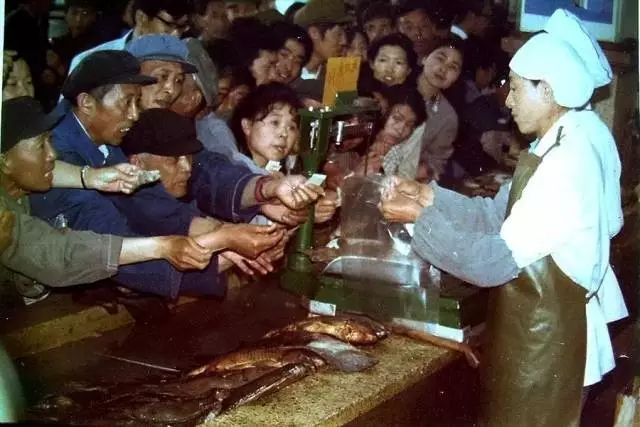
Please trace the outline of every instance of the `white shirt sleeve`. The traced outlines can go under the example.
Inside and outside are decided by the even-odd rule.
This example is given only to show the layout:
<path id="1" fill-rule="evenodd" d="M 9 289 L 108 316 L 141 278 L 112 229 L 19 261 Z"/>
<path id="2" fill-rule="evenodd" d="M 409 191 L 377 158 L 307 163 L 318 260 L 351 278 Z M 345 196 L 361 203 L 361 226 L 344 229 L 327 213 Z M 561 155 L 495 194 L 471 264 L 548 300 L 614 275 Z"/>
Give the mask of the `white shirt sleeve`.
<path id="1" fill-rule="evenodd" d="M 599 166 L 595 161 L 591 147 L 587 144 L 574 140 L 568 135 L 559 146 L 552 149 L 545 157 L 523 191 L 522 196 L 514 205 L 503 225 L 500 234 L 509 247 L 518 266 L 522 268 L 553 252 L 567 243 L 582 231 L 595 223 L 593 216 L 597 214 L 598 208 L 589 188 L 595 185 L 601 185 Z"/>

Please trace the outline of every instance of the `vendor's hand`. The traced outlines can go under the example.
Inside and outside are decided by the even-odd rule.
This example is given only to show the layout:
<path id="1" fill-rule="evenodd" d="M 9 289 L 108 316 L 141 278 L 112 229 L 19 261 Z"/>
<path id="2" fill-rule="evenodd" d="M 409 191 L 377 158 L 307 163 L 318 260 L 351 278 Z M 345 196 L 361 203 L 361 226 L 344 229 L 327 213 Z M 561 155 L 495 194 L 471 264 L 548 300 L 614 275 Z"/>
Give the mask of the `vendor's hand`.
<path id="1" fill-rule="evenodd" d="M 89 168 L 86 172 L 86 183 L 87 187 L 93 189 L 105 192 L 121 192 L 126 194 L 130 194 L 136 190 L 139 184 L 139 174 L 143 172 L 139 167 L 126 163 L 122 163 L 111 167 L 97 168 Z"/>
<path id="2" fill-rule="evenodd" d="M 429 206 L 433 203 L 433 190 L 431 185 L 422 183 L 416 181 L 393 176 L 388 184 L 388 190 L 385 191 L 385 197 L 392 197 L 394 192 L 398 192 L 416 200 L 423 208 Z"/>
<path id="3" fill-rule="evenodd" d="M 267 198 L 277 198 L 286 206 L 292 209 L 301 209 L 314 203 L 320 196 L 324 195 L 324 190 L 320 187 L 306 182 L 306 178 L 300 175 L 290 175 L 274 179 L 267 182 L 264 186 L 264 192 Z"/>
<path id="4" fill-rule="evenodd" d="M 290 226 L 294 226 L 303 223 L 307 220 L 309 213 L 308 208 L 297 210 L 288 208 L 278 201 L 272 203 L 268 203 L 260 206 L 261 213 L 273 221 Z"/>
<path id="5" fill-rule="evenodd" d="M 262 275 L 266 275 L 274 269 L 270 262 L 262 255 L 254 260 L 249 259 L 241 255 L 231 251 L 224 251 L 219 256 L 219 271 L 224 271 L 232 265 L 237 266 L 240 270 L 246 274 L 253 276 L 256 272 Z"/>
<path id="6" fill-rule="evenodd" d="M 161 241 L 161 257 L 173 265 L 177 269 L 181 271 L 185 270 L 194 269 L 202 270 L 208 266 L 212 255 L 212 251 L 199 245 L 193 238 L 186 236 L 164 236 L 159 238 Z"/>
<path id="7" fill-rule="evenodd" d="M 13 229 L 15 221 L 15 217 L 14 213 L 8 210 L 2 210 L 0 213 L 0 255 L 12 244 L 13 240 Z"/>
<path id="8" fill-rule="evenodd" d="M 336 191 L 327 191 L 323 197 L 316 203 L 315 208 L 315 215 L 314 217 L 315 223 L 323 223 L 328 221 L 332 218 L 336 211 L 338 205 L 337 200 L 338 199 Z"/>
<path id="9" fill-rule="evenodd" d="M 219 230 L 224 233 L 228 233 L 230 237 L 227 248 L 230 250 L 250 259 L 255 259 L 264 251 L 275 246 L 284 238 L 285 232 L 284 228 L 276 224 L 270 225 L 236 224 L 225 224 Z"/>
<path id="10" fill-rule="evenodd" d="M 385 219 L 390 222 L 411 223 L 415 223 L 423 208 L 417 200 L 402 193 L 396 191 L 388 194 L 382 198 L 379 208 Z"/>

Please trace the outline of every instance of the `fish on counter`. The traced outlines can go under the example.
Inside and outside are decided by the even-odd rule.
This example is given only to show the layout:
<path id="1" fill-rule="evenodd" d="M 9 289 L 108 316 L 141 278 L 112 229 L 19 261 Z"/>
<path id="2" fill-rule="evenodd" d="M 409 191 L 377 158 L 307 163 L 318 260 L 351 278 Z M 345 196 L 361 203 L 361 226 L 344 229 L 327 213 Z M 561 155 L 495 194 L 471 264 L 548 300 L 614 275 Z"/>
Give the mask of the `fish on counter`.
<path id="1" fill-rule="evenodd" d="M 186 376 L 194 376 L 211 373 L 250 368 L 279 368 L 288 364 L 306 362 L 318 366 L 324 365 L 324 360 L 316 357 L 314 353 L 297 348 L 285 347 L 252 347 L 238 350 L 234 352 L 217 357 L 212 361 L 189 372 Z"/>
<path id="2" fill-rule="evenodd" d="M 283 332 L 302 331 L 325 334 L 347 343 L 365 345 L 374 344 L 388 335 L 388 330 L 381 324 L 363 316 L 351 315 L 342 315 L 338 316 L 322 316 L 314 317 L 293 323 L 284 327 L 270 332 L 265 335 L 265 338 L 275 336 Z"/>

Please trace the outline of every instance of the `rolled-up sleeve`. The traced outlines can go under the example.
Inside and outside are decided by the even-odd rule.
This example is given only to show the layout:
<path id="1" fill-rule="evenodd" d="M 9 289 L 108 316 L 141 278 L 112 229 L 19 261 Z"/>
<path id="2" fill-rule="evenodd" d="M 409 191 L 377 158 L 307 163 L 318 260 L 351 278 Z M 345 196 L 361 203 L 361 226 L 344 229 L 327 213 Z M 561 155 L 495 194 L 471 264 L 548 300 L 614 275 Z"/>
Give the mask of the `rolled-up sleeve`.
<path id="1" fill-rule="evenodd" d="M 16 217 L 13 233 L 13 242 L 0 258 L 6 268 L 51 286 L 68 286 L 98 281 L 115 275 L 118 271 L 118 264 L 123 238 L 111 235 L 100 235 L 93 232 L 68 230 L 63 232 L 53 228 L 43 221 L 25 214 L 15 213 Z"/>
<path id="2" fill-rule="evenodd" d="M 499 194 L 500 199 L 469 198 L 435 186 L 434 204 L 423 210 L 416 223 L 412 247 L 418 255 L 435 266 L 469 283 L 483 287 L 497 286 L 507 282 L 518 276 L 519 270 L 506 243 L 500 236 L 500 225 L 505 214 L 500 215 L 505 194 Z"/>

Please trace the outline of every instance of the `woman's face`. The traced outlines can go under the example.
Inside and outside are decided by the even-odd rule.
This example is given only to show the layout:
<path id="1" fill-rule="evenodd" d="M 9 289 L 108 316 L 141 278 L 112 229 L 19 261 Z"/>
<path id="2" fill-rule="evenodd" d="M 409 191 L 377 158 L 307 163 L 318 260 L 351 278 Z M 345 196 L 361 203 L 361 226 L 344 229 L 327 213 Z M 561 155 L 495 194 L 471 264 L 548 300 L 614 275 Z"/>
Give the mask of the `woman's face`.
<path id="1" fill-rule="evenodd" d="M 460 74 L 462 63 L 462 55 L 457 49 L 445 46 L 435 50 L 423 60 L 423 76 L 430 85 L 440 90 L 447 89 L 456 81 Z"/>
<path id="2" fill-rule="evenodd" d="M 276 52 L 267 50 L 260 50 L 259 55 L 252 63 L 250 67 L 250 72 L 256 81 L 256 85 L 262 85 L 270 82 L 274 73 L 274 72 L 278 58 Z"/>
<path id="3" fill-rule="evenodd" d="M 289 105 L 275 104 L 265 117 L 260 120 L 255 120 L 243 119 L 241 123 L 243 132 L 245 136 L 249 150 L 256 164 L 263 168 L 269 160 L 280 161 L 292 152 L 299 137 L 298 119 L 297 112 Z"/>
<path id="4" fill-rule="evenodd" d="M 27 139 L 21 141 L 5 153 L 4 158 L 3 173 L 17 185 L 22 191 L 29 192 L 35 191 L 40 192 L 48 191 L 51 188 L 53 176 L 53 171 L 56 157 L 55 152 L 50 142 L 50 131 L 37 136 Z"/>
<path id="5" fill-rule="evenodd" d="M 366 58 L 367 44 L 366 38 L 359 32 L 355 34 L 353 39 L 350 45 L 345 48 L 344 56 L 349 57 L 359 57 L 363 60 L 367 59 Z"/>
<path id="6" fill-rule="evenodd" d="M 402 104 L 396 104 L 391 109 L 383 130 L 383 132 L 396 138 L 400 141 L 407 139 L 411 134 L 417 125 L 416 120 L 417 120 L 416 115 L 412 109 L 408 105 Z"/>
<path id="7" fill-rule="evenodd" d="M 3 101 L 22 96 L 34 97 L 34 88 L 30 71 L 26 62 L 22 58 L 15 61 L 4 86 L 3 91 Z"/>
<path id="8" fill-rule="evenodd" d="M 385 45 L 380 48 L 371 66 L 373 71 L 374 78 L 388 86 L 391 86 L 404 83 L 406 79 L 411 72 L 411 69 L 408 64 L 406 52 L 400 46 Z"/>

